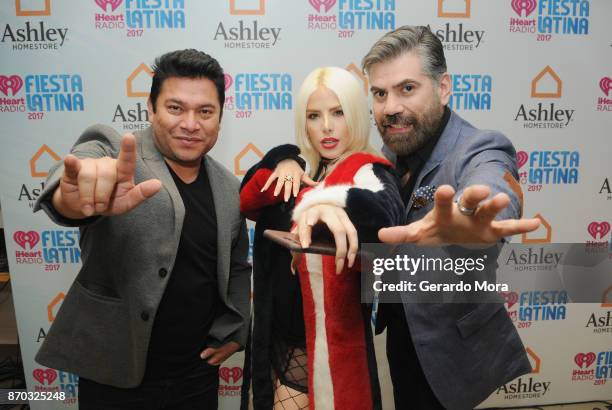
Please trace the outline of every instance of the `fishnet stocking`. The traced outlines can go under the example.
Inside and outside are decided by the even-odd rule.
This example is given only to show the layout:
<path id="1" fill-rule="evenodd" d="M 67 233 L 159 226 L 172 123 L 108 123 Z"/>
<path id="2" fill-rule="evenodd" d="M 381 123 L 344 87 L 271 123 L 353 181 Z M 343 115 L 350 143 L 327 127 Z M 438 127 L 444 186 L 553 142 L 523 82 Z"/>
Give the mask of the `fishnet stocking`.
<path id="1" fill-rule="evenodd" d="M 308 381 L 307 364 L 307 358 L 305 350 L 301 348 L 290 348 L 287 352 L 286 367 L 283 372 L 282 378 L 286 384 L 283 384 L 280 379 L 276 379 L 275 385 L 274 402 L 274 410 L 294 410 L 309 409 L 309 404 L 307 393 L 294 389 L 290 385 L 297 387 L 307 386 Z"/>

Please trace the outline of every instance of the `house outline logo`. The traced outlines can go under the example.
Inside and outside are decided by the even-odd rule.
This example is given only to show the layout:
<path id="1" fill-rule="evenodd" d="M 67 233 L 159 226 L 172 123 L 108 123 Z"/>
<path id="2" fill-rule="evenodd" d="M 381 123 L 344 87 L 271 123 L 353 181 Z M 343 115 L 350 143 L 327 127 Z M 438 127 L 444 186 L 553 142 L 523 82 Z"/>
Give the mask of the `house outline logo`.
<path id="1" fill-rule="evenodd" d="M 126 81 L 126 91 L 128 97 L 144 97 L 148 98 L 150 93 L 149 91 L 135 91 L 133 85 L 133 81 L 144 72 L 152 78 L 153 76 L 153 72 L 150 67 L 143 63 L 141 63 L 128 77 Z"/>
<path id="2" fill-rule="evenodd" d="M 535 218 L 540 219 L 542 225 L 546 231 L 546 237 L 542 238 L 528 238 L 528 233 L 523 233 L 521 236 L 521 240 L 523 244 L 542 244 L 551 242 L 552 234 L 552 227 L 544 217 L 538 212 L 534 217 Z"/>
<path id="3" fill-rule="evenodd" d="M 530 359 L 533 360 L 534 365 L 531 374 L 537 374 L 540 372 L 541 368 L 541 360 L 537 354 L 529 347 L 526 347 L 526 352 Z"/>
<path id="4" fill-rule="evenodd" d="M 55 307 L 62 303 L 65 297 L 65 295 L 63 292 L 59 292 L 51 301 L 47 307 L 48 320 L 51 323 L 55 320 L 56 316 L 54 312 L 59 310 L 59 306 L 56 310 Z"/>
<path id="5" fill-rule="evenodd" d="M 438 0 L 438 17 L 455 18 L 470 18 L 471 14 L 471 0 L 464 0 L 465 4 L 465 9 L 462 13 L 461 11 L 448 12 L 444 10 L 444 4 L 446 0 Z"/>
<path id="6" fill-rule="evenodd" d="M 250 152 L 252 152 L 256 155 L 261 159 L 265 155 L 252 143 L 248 143 L 236 156 L 234 159 L 234 174 L 237 176 L 242 176 L 246 175 L 247 170 L 241 169 L 241 162 L 244 157 Z"/>
<path id="7" fill-rule="evenodd" d="M 248 8 L 246 9 L 242 8 L 238 8 L 236 4 L 237 0 L 230 0 L 230 15 L 265 15 L 265 0 L 254 0 L 259 3 L 257 8 Z"/>
<path id="8" fill-rule="evenodd" d="M 26 10 L 22 9 L 22 0 L 15 0 L 15 4 L 16 16 L 51 16 L 51 0 L 44 0 L 44 9 Z"/>
<path id="9" fill-rule="evenodd" d="M 369 83 L 367 78 L 355 63 L 352 62 L 346 66 L 345 69 L 355 75 L 362 82 L 365 96 L 368 96 L 369 87 Z"/>
<path id="10" fill-rule="evenodd" d="M 560 98 L 562 94 L 562 80 L 554 70 L 548 65 L 535 77 L 534 77 L 531 83 L 531 98 Z M 556 84 L 556 92 L 542 92 L 538 91 L 538 83 L 547 75 L 551 77 Z"/>
<path id="11" fill-rule="evenodd" d="M 44 178 L 48 176 L 48 170 L 43 171 L 37 170 L 37 164 L 40 159 L 44 154 L 48 155 L 56 161 L 58 161 L 62 158 L 58 155 L 47 145 L 43 144 L 29 160 L 29 164 L 31 176 L 37 178 L 37 177 Z"/>

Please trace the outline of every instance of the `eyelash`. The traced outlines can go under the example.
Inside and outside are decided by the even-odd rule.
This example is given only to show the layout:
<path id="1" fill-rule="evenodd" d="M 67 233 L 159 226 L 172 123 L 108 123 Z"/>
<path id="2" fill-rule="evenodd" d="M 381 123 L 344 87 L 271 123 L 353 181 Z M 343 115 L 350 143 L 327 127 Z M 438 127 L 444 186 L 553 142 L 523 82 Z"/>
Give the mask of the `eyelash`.
<path id="1" fill-rule="evenodd" d="M 403 92 L 409 92 L 407 93 L 414 91 L 414 85 L 410 84 L 403 86 L 402 89 Z M 374 97 L 377 98 L 383 98 L 386 96 L 386 92 L 384 91 L 378 91 L 374 93 Z"/>
<path id="2" fill-rule="evenodd" d="M 169 111 L 174 112 L 181 111 L 181 107 L 177 105 L 169 105 L 168 108 Z M 212 110 L 208 109 L 204 109 L 199 112 L 204 115 L 209 115 L 213 113 Z"/>
<path id="3" fill-rule="evenodd" d="M 319 114 L 315 113 L 311 113 L 307 115 L 307 119 L 309 120 L 313 120 L 318 118 L 319 116 Z M 332 113 L 336 116 L 343 116 L 344 114 L 343 110 L 337 110 Z"/>

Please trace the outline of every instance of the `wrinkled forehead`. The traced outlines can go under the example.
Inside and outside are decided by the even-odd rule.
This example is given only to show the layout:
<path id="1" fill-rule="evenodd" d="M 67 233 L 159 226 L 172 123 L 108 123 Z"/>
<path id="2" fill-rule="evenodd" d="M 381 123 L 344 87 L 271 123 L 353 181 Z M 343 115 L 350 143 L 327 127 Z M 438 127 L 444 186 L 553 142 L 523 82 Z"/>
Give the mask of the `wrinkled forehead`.
<path id="1" fill-rule="evenodd" d="M 371 65 L 368 71 L 368 79 L 371 86 L 380 89 L 387 89 L 402 82 L 409 81 L 413 81 L 422 82 L 428 77 L 423 73 L 421 57 L 417 54 L 413 52 L 406 52 L 390 59 Z"/>

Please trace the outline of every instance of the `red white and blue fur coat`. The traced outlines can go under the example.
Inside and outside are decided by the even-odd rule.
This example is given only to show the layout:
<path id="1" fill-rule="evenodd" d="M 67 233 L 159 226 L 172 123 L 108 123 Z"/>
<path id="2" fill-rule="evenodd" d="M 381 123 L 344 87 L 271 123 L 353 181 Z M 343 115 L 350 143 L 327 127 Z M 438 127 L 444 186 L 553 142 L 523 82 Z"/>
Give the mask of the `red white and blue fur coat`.
<path id="1" fill-rule="evenodd" d="M 380 408 L 380 395 L 374 355 L 370 322 L 370 306 L 363 306 L 360 301 L 360 291 L 359 260 L 349 269 L 346 264 L 341 274 L 335 274 L 335 256 L 312 254 L 304 254 L 298 268 L 303 307 L 306 340 L 309 403 L 310 409 L 366 410 Z M 354 153 L 339 162 L 328 176 L 315 187 L 308 187 L 301 190 L 296 201 L 292 216 L 294 223 L 309 207 L 320 204 L 333 204 L 344 209 L 357 230 L 360 243 L 379 242 L 377 235 L 379 228 L 401 224 L 404 216 L 404 208 L 399 191 L 398 183 L 391 164 L 386 159 L 367 153 Z M 265 207 L 273 206 L 282 201 L 282 194 L 277 197 L 273 196 L 273 186 L 265 192 L 260 191 L 277 163 L 295 153 L 296 147 L 288 145 L 274 149 L 254 168 L 241 188 L 241 211 L 248 217 L 255 220 Z M 256 257 L 270 258 L 275 255 L 254 255 L 254 266 Z M 259 295 L 254 294 L 255 304 Z"/>

